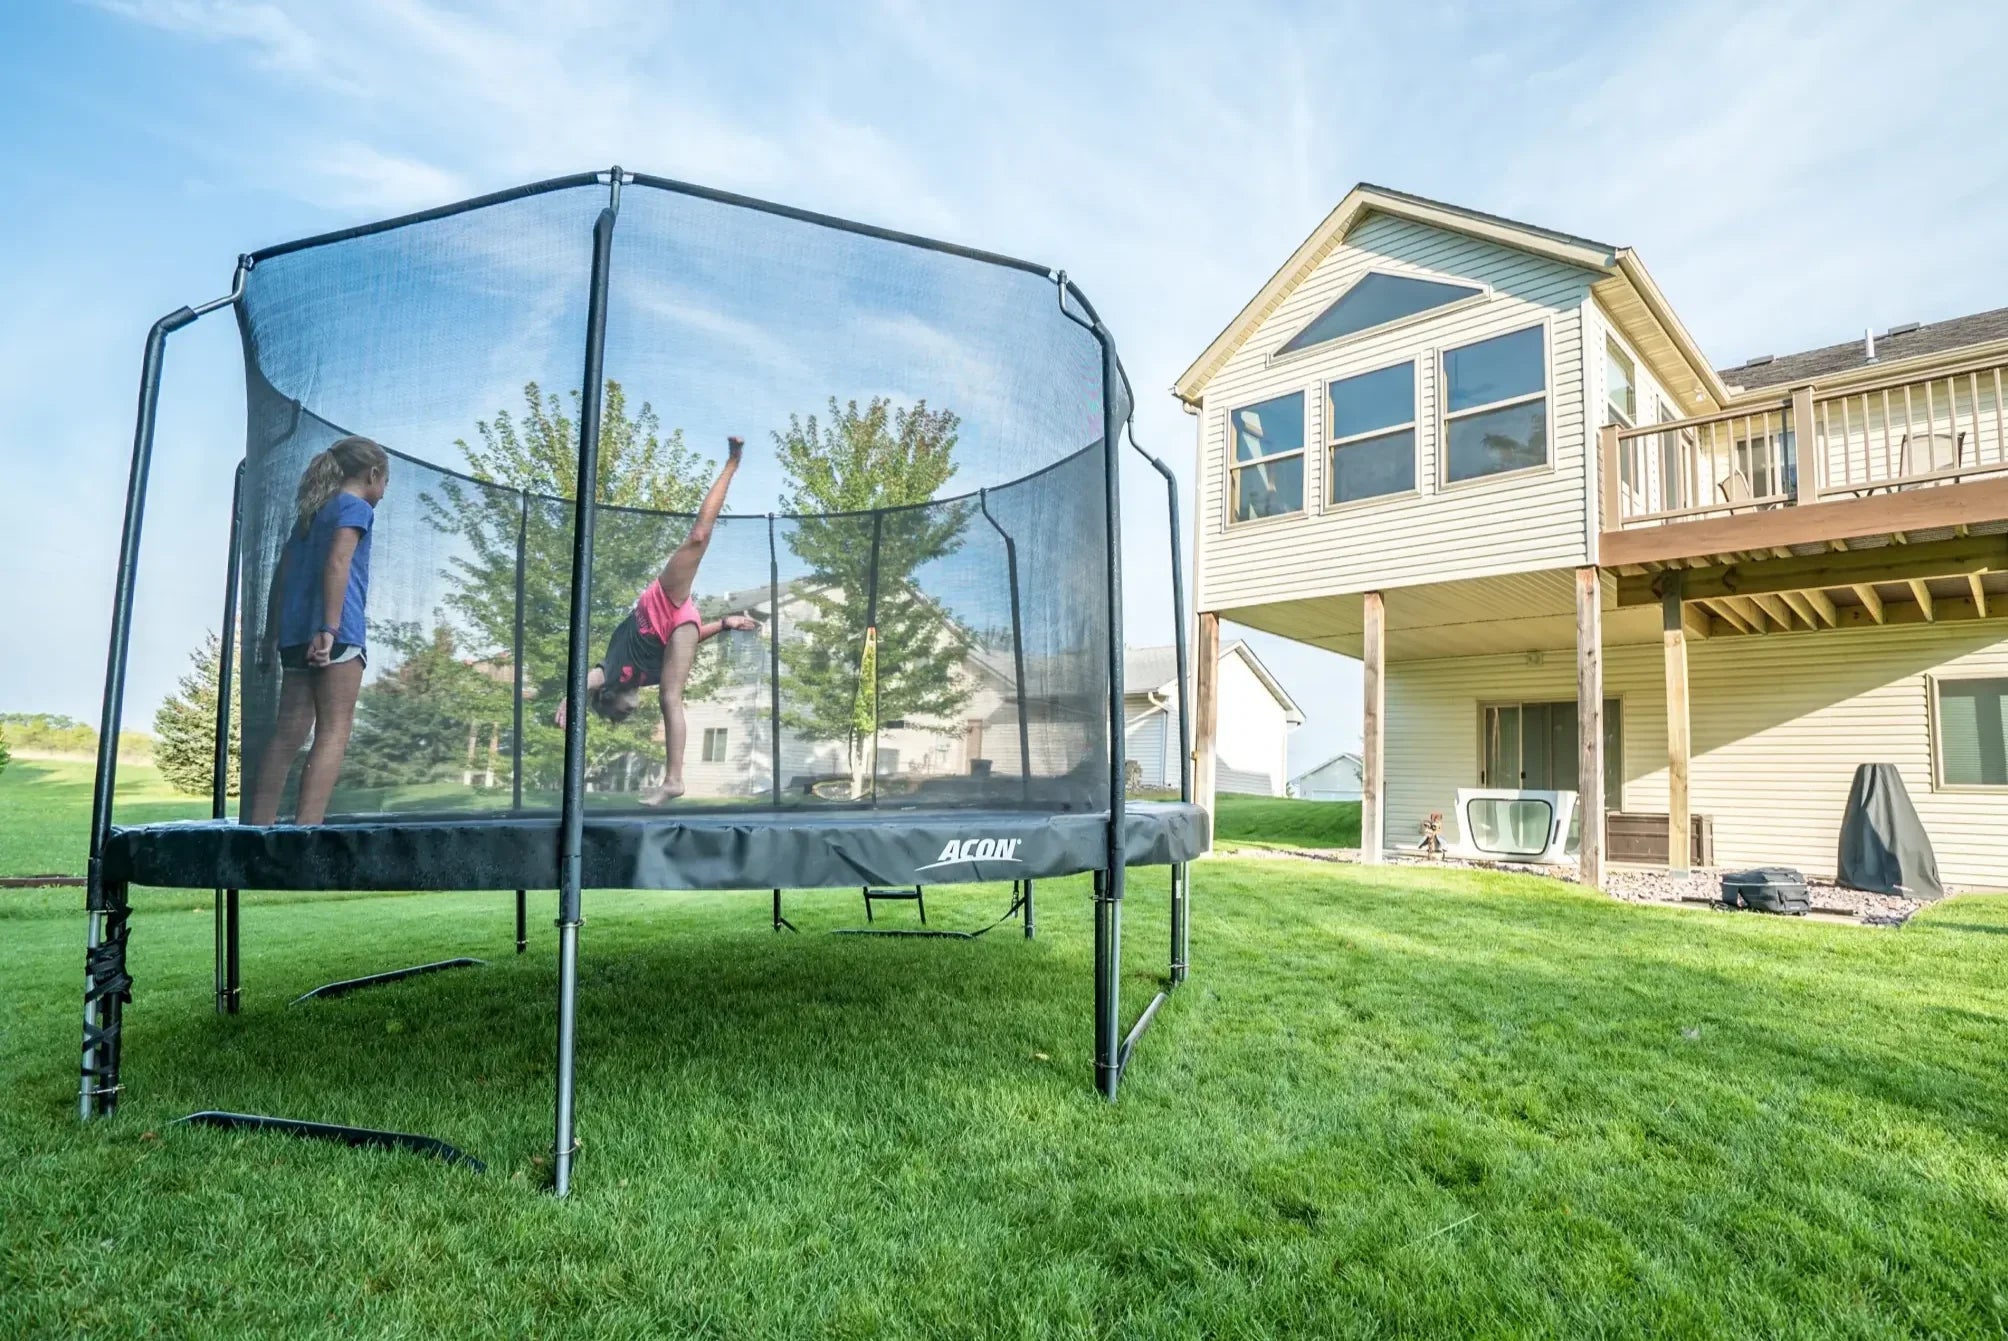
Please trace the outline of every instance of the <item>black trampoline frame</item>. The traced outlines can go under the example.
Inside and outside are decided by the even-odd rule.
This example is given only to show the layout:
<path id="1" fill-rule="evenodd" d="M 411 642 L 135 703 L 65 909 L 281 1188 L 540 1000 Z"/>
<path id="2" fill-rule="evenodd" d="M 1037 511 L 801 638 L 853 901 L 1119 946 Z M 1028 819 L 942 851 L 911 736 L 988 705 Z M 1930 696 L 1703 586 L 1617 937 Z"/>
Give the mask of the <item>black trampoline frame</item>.
<path id="1" fill-rule="evenodd" d="M 121 1090 L 122 1016 L 133 986 L 124 964 L 130 911 L 127 881 L 107 876 L 105 856 L 111 836 L 121 723 L 139 551 L 167 338 L 205 315 L 241 303 L 248 273 L 262 260 L 550 192 L 597 184 L 609 192 L 594 224 L 576 480 L 596 480 L 604 381 L 604 352 L 614 235 L 623 184 L 636 184 L 1030 273 L 1052 281 L 1061 312 L 1092 335 L 1101 351 L 1106 565 L 1109 776 L 1100 869 L 1094 870 L 1094 1084 L 1112 1101 L 1135 1046 L 1189 970 L 1189 869 L 1183 860 L 1171 863 L 1169 972 L 1165 983 L 1125 1034 L 1120 1025 L 1121 908 L 1125 890 L 1126 785 L 1119 442 L 1123 435 L 1163 478 L 1167 490 L 1177 673 L 1182 687 L 1190 684 L 1177 481 L 1170 468 L 1136 442 L 1130 417 L 1117 418 L 1117 389 L 1132 390 L 1110 334 L 1090 301 L 1065 271 L 994 253 L 661 177 L 615 168 L 557 177 L 399 217 L 293 241 L 240 256 L 230 292 L 219 299 L 171 312 L 154 323 L 146 337 L 116 575 L 93 797 L 87 879 L 87 935 L 79 1115 L 84 1121 L 114 1113 Z M 553 1191 L 568 1193 L 577 1149 L 574 1085 L 578 947 L 583 885 L 586 712 L 567 717 L 557 868 L 559 983 Z M 244 462 L 238 462 L 233 487 L 216 720 L 212 820 L 226 819 L 236 623 L 243 558 Z M 584 702 L 597 499 L 583 488 L 574 501 L 567 680 L 572 703 Z M 241 1002 L 238 889 L 215 890 L 215 1008 L 233 1015 Z M 354 1144 L 423 1143 L 430 1139 L 284 1119 L 202 1113 L 189 1118 L 331 1136 Z M 1180 801 L 1194 801 L 1189 707 L 1180 693 Z M 517 602 L 513 749 L 519 762 L 522 745 L 522 600 Z M 978 501 L 1009 553 L 1014 625 L 1018 601 L 1015 540 L 990 516 L 985 489 Z M 515 890 L 516 952 L 527 949 L 526 888 Z M 773 735 L 775 803 L 780 804 L 779 733 Z M 513 769 L 513 808 L 521 810 L 522 769 Z M 439 966 L 429 965 L 370 977 L 387 981 Z M 1022 637 L 1013 637 L 1020 685 L 1024 682 Z M 779 581 L 770 514 L 770 582 Z M 773 640 L 771 673 L 778 684 L 779 640 Z M 522 584 L 523 547 L 519 540 L 517 581 Z M 1025 936 L 1032 936 L 1030 906 L 1025 907 Z M 1021 753 L 1028 723 L 1020 712 Z M 783 924 L 774 890 L 776 928 Z"/>

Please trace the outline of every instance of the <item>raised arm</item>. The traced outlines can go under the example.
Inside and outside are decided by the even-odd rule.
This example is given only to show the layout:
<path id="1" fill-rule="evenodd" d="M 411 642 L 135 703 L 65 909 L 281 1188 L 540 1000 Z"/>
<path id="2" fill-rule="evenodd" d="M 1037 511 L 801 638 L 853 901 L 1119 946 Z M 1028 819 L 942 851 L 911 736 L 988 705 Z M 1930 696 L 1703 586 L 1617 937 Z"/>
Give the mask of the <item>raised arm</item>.
<path id="1" fill-rule="evenodd" d="M 699 643 L 706 641 L 727 630 L 744 631 L 758 630 L 758 622 L 748 615 L 736 613 L 724 616 L 720 620 L 701 622 L 698 627 Z"/>

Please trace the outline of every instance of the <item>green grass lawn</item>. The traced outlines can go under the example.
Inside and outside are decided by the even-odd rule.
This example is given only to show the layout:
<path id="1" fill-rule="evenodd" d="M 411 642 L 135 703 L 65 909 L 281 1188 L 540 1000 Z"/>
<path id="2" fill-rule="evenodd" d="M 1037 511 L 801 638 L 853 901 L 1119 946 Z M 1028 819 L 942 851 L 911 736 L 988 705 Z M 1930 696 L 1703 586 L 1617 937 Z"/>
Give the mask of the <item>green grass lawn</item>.
<path id="1" fill-rule="evenodd" d="M 85 871 L 95 761 L 87 759 L 17 759 L 0 772 L 0 877 L 46 874 L 80 875 Z M 151 763 L 126 762 L 119 765 L 115 812 L 120 823 L 138 823 L 209 816 L 211 805 L 206 797 L 194 797 L 172 790 Z"/>
<path id="2" fill-rule="evenodd" d="M 589 894 L 582 952 L 578 1185 L 562 1205 L 540 1192 L 550 1135 L 555 933 L 540 895 L 530 955 L 510 955 L 509 895 L 246 896 L 244 1014 L 211 1013 L 207 893 L 136 892 L 124 1105 L 112 1121 L 74 1121 L 82 922 L 76 890 L 0 895 L 0 1335 L 1067 1336 L 2001 1336 L 2008 1316 L 1997 1264 L 2008 1235 L 2008 900 L 1967 896 L 1891 931 L 1625 904 L 1533 876 L 1213 859 L 1195 867 L 1194 977 L 1159 1017 L 1114 1107 L 1089 1093 L 1091 909 L 1082 879 L 1042 883 L 1039 940 L 1000 931 L 974 943 L 874 941 L 819 934 L 863 920 L 855 893 L 790 896 L 801 937 L 768 931 L 765 895 Z M 487 1160 L 485 1176 L 409 1156 L 169 1127 L 175 1115 L 214 1106 L 430 1132 Z M 1125 931 L 1127 1010 L 1142 1006 L 1161 972 L 1166 932 L 1161 876 L 1138 874 Z M 286 1001 L 321 981 L 462 953 L 490 964 L 294 1009 Z M 964 886 L 929 897 L 936 924 L 973 925 L 1002 911 L 1002 889 Z"/>
<path id="3" fill-rule="evenodd" d="M 1223 794 L 1217 798 L 1216 837 L 1222 842 L 1306 848 L 1358 848 L 1360 840 L 1360 805 L 1356 802 L 1322 802 L 1283 798 Z"/>

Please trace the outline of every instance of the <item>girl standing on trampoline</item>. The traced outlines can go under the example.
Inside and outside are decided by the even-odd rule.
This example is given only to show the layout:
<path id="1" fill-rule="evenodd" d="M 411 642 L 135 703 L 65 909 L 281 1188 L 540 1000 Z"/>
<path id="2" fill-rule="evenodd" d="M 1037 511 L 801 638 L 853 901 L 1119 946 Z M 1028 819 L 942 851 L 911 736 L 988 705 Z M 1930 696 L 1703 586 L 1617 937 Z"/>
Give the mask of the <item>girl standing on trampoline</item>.
<path id="1" fill-rule="evenodd" d="M 297 518 L 274 577 L 267 612 L 265 658 L 276 648 L 283 675 L 276 725 L 255 774 L 246 822 L 263 825 L 275 822 L 279 802 L 292 762 L 311 732 L 313 743 L 299 783 L 295 822 L 304 825 L 322 822 L 345 754 L 365 665 L 366 614 L 374 511 L 389 485 L 389 456 L 380 445 L 365 437 L 343 437 L 308 463 L 297 488 Z"/>
<path id="2" fill-rule="evenodd" d="M 683 696 L 700 644 L 728 630 L 750 631 L 759 626 L 748 614 L 729 614 L 714 622 L 702 619 L 692 594 L 696 573 L 711 539 L 731 481 L 742 460 L 743 439 L 729 437 L 727 460 L 707 492 L 692 528 L 656 578 L 642 590 L 629 614 L 614 628 L 605 657 L 587 673 L 587 705 L 610 722 L 624 722 L 637 708 L 643 686 L 657 684 L 665 731 L 666 769 L 664 784 L 641 795 L 641 804 L 658 807 L 682 795 L 686 728 Z M 566 724 L 569 703 L 561 701 L 556 719 L 560 728 Z"/>

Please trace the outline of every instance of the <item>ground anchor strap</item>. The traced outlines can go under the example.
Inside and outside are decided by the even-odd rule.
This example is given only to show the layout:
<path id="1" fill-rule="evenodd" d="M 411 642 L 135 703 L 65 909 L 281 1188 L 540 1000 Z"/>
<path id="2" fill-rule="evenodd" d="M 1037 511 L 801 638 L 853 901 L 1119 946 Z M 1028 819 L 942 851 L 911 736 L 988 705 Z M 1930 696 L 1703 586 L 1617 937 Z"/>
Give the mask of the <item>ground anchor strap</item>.
<path id="1" fill-rule="evenodd" d="M 416 976 L 460 967 L 485 966 L 486 960 L 469 957 L 458 957 L 329 983 L 315 988 L 294 999 L 290 1004 L 297 1005 L 310 1000 L 334 998 L 359 990 Z"/>
<path id="2" fill-rule="evenodd" d="M 203 1110 L 178 1119 L 172 1125 L 208 1126 L 232 1130 L 268 1130 L 300 1137 L 336 1141 L 352 1147 L 399 1150 L 435 1157 L 451 1165 L 464 1166 L 477 1173 L 486 1173 L 484 1162 L 439 1139 L 422 1135 L 262 1115 L 236 1113 L 216 1110 Z"/>

